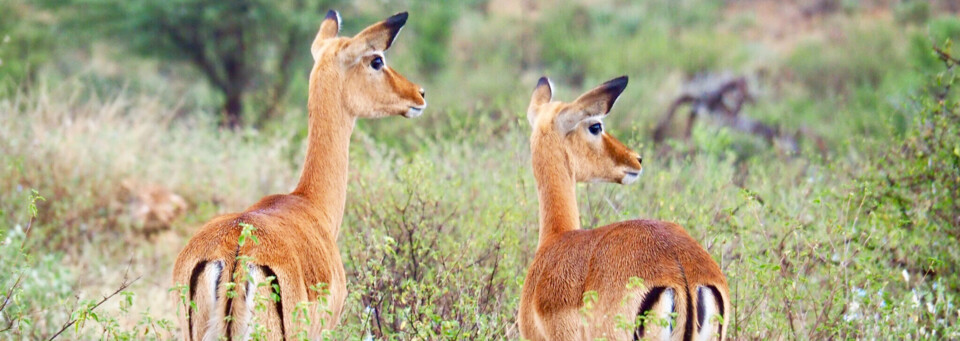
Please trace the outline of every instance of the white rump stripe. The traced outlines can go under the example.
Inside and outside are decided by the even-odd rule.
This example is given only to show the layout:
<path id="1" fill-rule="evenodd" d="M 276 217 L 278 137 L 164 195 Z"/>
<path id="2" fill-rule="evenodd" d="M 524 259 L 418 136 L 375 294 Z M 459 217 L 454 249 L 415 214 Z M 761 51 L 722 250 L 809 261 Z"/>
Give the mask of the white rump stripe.
<path id="1" fill-rule="evenodd" d="M 713 293 L 713 291 L 701 286 L 697 288 L 698 295 L 703 297 L 703 301 L 698 303 L 703 305 L 704 316 L 703 319 L 703 325 L 698 329 L 700 332 L 697 336 L 696 341 L 704 341 L 713 339 L 717 332 L 717 321 L 715 321 L 718 310 L 719 302 Z"/>
<path id="2" fill-rule="evenodd" d="M 209 299 L 210 305 L 207 310 L 208 312 L 207 333 L 202 338 L 204 341 L 209 340 L 217 340 L 223 319 L 217 312 L 217 307 L 218 303 L 216 299 L 218 286 L 217 280 L 220 278 L 223 268 L 223 261 L 214 261 L 207 264 L 204 271 L 206 278 L 206 288 L 210 290 L 209 294 L 210 300 Z"/>
<path id="3" fill-rule="evenodd" d="M 675 292 L 673 288 L 668 288 L 662 293 L 657 309 L 656 307 L 657 318 L 669 320 L 671 318 L 670 314 L 674 311 L 675 301 Z M 670 321 L 670 323 L 665 327 L 661 329 L 659 339 L 662 340 L 670 340 L 673 329 L 674 321 Z"/>

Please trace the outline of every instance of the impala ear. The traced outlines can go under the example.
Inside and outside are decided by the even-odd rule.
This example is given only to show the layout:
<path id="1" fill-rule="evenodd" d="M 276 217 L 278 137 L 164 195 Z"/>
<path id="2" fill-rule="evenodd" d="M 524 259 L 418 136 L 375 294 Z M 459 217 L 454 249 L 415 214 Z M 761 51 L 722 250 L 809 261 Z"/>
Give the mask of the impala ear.
<path id="1" fill-rule="evenodd" d="M 607 81 L 596 88 L 582 95 L 573 102 L 590 116 L 605 115 L 610 112 L 612 107 L 627 85 L 628 81 L 628 76 L 623 76 Z"/>
<path id="2" fill-rule="evenodd" d="M 535 121 L 541 105 L 548 103 L 552 100 L 553 93 L 552 84 L 546 76 L 540 78 L 533 92 L 531 100 L 527 110 L 527 115 L 528 121 L 531 125 L 535 125 Z"/>
<path id="3" fill-rule="evenodd" d="M 556 122 L 560 130 L 565 132 L 574 129 L 581 121 L 590 117 L 607 115 L 618 98 L 625 88 L 628 82 L 628 76 L 622 76 L 606 82 L 582 95 L 571 103 L 571 107 L 567 109 L 557 117 Z"/>
<path id="4" fill-rule="evenodd" d="M 317 59 L 322 46 L 322 41 L 331 38 L 336 37 L 339 32 L 341 25 L 341 18 L 338 12 L 334 10 L 329 10 L 325 18 L 321 24 L 320 28 L 310 49 L 315 61 Z"/>
<path id="5" fill-rule="evenodd" d="M 400 12 L 382 21 L 368 27 L 359 33 L 354 38 L 356 41 L 361 42 L 377 50 L 384 51 L 390 47 L 398 34 L 407 21 L 408 16 L 408 12 Z"/>

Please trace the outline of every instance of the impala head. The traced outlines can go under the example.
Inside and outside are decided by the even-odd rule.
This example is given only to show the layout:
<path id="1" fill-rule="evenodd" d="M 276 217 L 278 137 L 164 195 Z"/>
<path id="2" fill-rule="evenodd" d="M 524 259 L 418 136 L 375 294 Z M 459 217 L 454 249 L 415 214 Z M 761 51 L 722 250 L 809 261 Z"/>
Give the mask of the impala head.
<path id="1" fill-rule="evenodd" d="M 426 107 L 425 94 L 424 90 L 398 73 L 388 65 L 384 53 L 391 45 L 405 23 L 409 15 L 404 11 L 368 27 L 353 37 L 338 37 L 341 24 L 340 15 L 331 9 L 323 21 L 311 48 L 311 52 L 315 62 L 310 80 L 310 88 L 311 96 L 320 91 L 338 91 L 344 111 L 359 117 L 368 118 L 401 115 L 409 118 L 419 116 Z"/>
<path id="2" fill-rule="evenodd" d="M 528 119 L 532 126 L 531 146 L 535 155 L 539 148 L 559 148 L 564 150 L 568 167 L 578 182 L 610 182 L 628 184 L 637 180 L 642 170 L 641 157 L 605 131 L 602 120 L 609 112 L 615 102 L 627 85 L 627 77 L 623 76 L 606 82 L 594 89 L 587 92 L 572 102 L 552 101 L 553 91 L 551 82 L 545 77 L 540 79 L 534 91 L 527 112 Z"/>

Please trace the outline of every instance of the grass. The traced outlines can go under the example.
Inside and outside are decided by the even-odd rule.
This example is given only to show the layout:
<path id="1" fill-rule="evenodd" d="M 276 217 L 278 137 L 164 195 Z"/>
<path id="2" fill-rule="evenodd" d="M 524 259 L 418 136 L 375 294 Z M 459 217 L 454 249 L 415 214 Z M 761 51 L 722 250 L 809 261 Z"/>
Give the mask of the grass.
<path id="1" fill-rule="evenodd" d="M 954 275 L 960 257 L 956 225 L 937 216 L 958 214 L 949 193 L 956 172 L 950 135 L 931 135 L 925 127 L 945 124 L 936 113 L 957 112 L 950 96 L 942 106 L 931 96 L 950 76 L 936 58 L 916 51 L 927 37 L 927 26 L 846 12 L 828 18 L 843 40 L 801 39 L 788 53 L 769 51 L 743 34 L 743 15 L 724 16 L 720 1 L 704 7 L 658 1 L 622 7 L 546 7 L 534 23 L 462 7 L 452 33 L 443 69 L 428 78 L 413 72 L 419 67 L 403 37 L 389 55 L 396 68 L 424 85 L 432 99 L 427 115 L 415 120 L 361 121 L 353 137 L 347 207 L 339 243 L 347 273 L 349 294 L 341 325 L 330 339 L 519 339 L 515 318 L 520 288 L 537 243 L 537 200 L 529 163 L 528 128 L 523 112 L 536 77 L 545 73 L 555 78 L 561 99 L 619 74 L 631 75 L 631 83 L 607 121 L 614 134 L 644 155 L 645 176 L 634 186 L 578 185 L 578 198 L 585 229 L 638 217 L 674 221 L 684 226 L 718 261 L 728 278 L 735 309 L 728 336 L 737 339 L 857 339 L 890 338 L 947 339 L 960 337 L 960 285 Z M 295 184 L 304 153 L 305 117 L 301 102 L 259 130 L 221 131 L 201 103 L 174 100 L 202 86 L 139 66 L 129 86 L 109 85 L 93 66 L 75 75 L 42 68 L 38 83 L 0 99 L 0 269 L 0 298 L 11 300 L 0 311 L 0 339 L 47 339 L 62 329 L 64 338 L 165 339 L 177 336 L 170 269 L 177 252 L 199 225 L 218 213 L 241 210 L 263 195 L 289 191 Z M 652 145 L 650 132 L 685 78 L 697 72 L 725 70 L 749 73 L 760 63 L 770 76 L 752 78 L 762 95 L 742 113 L 790 130 L 803 126 L 825 138 L 826 155 L 805 143 L 798 154 L 786 155 L 759 139 L 699 121 L 690 140 L 673 139 L 668 148 Z M 123 180 L 163 187 L 183 197 L 189 206 L 168 230 L 148 234 L 132 215 L 137 202 Z M 936 41 L 952 37 L 950 18 L 932 17 L 929 28 Z M 890 190 L 902 174 L 940 175 Z M 570 32 L 557 18 L 583 19 L 587 32 Z M 94 310 L 96 303 L 139 275 L 139 279 Z M 503 48 L 505 41 L 531 43 L 520 53 Z M 736 31 L 721 30 L 728 19 L 736 21 Z"/>

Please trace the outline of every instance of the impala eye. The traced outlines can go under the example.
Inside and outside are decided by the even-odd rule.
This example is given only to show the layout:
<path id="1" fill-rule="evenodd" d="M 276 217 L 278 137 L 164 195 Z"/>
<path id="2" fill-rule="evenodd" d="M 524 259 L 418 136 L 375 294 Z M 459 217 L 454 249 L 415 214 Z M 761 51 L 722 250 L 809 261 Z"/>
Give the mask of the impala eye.
<path id="1" fill-rule="evenodd" d="M 381 70 L 384 65 L 383 59 L 379 56 L 376 56 L 371 60 L 370 65 L 374 70 Z"/>
<path id="2" fill-rule="evenodd" d="M 593 135 L 599 135 L 602 131 L 602 127 L 601 123 L 594 123 L 588 127 L 588 131 Z"/>

